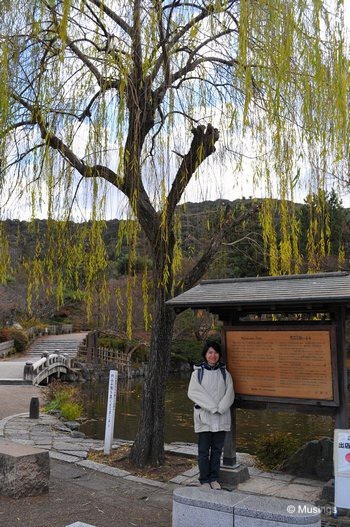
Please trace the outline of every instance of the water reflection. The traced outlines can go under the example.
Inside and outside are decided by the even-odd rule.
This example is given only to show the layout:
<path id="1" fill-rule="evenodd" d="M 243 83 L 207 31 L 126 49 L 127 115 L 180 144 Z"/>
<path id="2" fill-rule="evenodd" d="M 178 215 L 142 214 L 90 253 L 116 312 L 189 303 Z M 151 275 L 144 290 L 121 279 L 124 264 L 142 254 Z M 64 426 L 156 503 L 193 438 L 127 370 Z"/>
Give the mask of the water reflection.
<path id="1" fill-rule="evenodd" d="M 261 435 L 278 430 L 293 435 L 306 441 L 320 437 L 333 435 L 334 422 L 331 417 L 268 411 L 243 410 L 239 409 L 237 413 L 237 451 L 255 453 L 255 439 Z M 188 375 L 184 378 L 174 377 L 167 382 L 165 429 L 165 442 L 177 441 L 196 442 L 196 436 L 193 431 L 193 424 L 192 417 L 193 405 L 187 397 Z M 118 387 L 117 408 L 115 422 L 114 437 L 132 440 L 135 436 L 137 428 L 142 390 L 142 380 L 119 380 Z M 85 397 L 85 410 L 88 420 L 80 429 L 90 437 L 101 439 L 104 438 L 108 383 L 84 385 L 83 390 Z"/>

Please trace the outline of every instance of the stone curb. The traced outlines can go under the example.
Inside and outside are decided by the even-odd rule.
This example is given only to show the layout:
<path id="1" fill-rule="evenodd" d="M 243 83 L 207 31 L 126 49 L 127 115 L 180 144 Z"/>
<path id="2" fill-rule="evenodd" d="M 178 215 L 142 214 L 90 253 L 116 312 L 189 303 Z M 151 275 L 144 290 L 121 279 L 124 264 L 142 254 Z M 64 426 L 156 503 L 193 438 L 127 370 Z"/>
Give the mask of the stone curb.
<path id="1" fill-rule="evenodd" d="M 0 422 L 0 437 L 3 437 L 4 435 L 4 430 L 7 423 L 14 418 L 25 416 L 29 416 L 29 413 L 27 412 L 23 413 L 17 414 L 3 418 Z"/>
<path id="2" fill-rule="evenodd" d="M 51 459 L 75 464 L 79 466 L 115 477 L 121 477 L 127 480 L 158 488 L 167 488 L 169 483 L 183 484 L 190 479 L 186 474 L 182 479 L 182 474 L 167 483 L 142 477 L 133 476 L 130 472 L 96 462 L 86 459 L 87 453 L 91 445 L 91 440 L 90 438 L 76 440 L 76 443 L 84 448 L 72 450 L 70 455 L 67 450 L 63 450 L 52 448 L 52 440 L 51 447 L 47 448 Z M 0 438 L 4 437 L 6 426 L 11 420 L 22 417 L 29 417 L 28 411 L 20 414 L 16 414 L 5 418 L 0 421 Z M 172 450 L 171 445 L 165 445 L 165 451 L 171 451 L 175 454 L 181 454 L 183 450 L 189 458 L 193 456 L 192 452 L 186 451 L 186 447 L 181 447 L 177 442 Z M 116 449 L 123 444 L 132 444 L 132 441 L 116 439 L 112 446 L 112 450 Z M 96 446 L 94 449 L 99 450 L 103 450 L 103 442 L 101 439 L 101 447 Z M 35 441 L 25 440 L 29 442 L 35 446 Z M 190 469 L 191 475 L 194 474 L 195 469 Z M 41 418 L 45 417 L 45 414 L 40 414 Z M 62 428 L 62 436 L 66 430 Z M 58 425 L 55 430 L 60 430 Z M 179 481 L 175 481 L 178 477 Z"/>
<path id="3" fill-rule="evenodd" d="M 117 477 L 121 477 L 130 476 L 131 474 L 130 472 L 120 469 L 106 465 L 93 461 L 85 459 L 86 460 L 76 462 L 76 465 L 85 467 L 86 468 L 104 473 Z"/>

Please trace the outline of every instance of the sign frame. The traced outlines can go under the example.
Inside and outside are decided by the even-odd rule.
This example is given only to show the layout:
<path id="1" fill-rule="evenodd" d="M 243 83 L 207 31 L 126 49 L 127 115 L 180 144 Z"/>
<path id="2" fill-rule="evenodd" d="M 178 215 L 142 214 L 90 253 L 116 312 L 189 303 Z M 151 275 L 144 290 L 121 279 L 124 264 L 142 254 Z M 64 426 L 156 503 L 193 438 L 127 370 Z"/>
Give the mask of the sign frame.
<path id="1" fill-rule="evenodd" d="M 280 405 L 282 409 L 285 405 L 292 405 L 296 408 L 308 407 L 312 407 L 316 409 L 325 409 L 334 410 L 340 405 L 339 398 L 337 358 L 337 350 L 336 325 L 331 323 L 276 323 L 250 323 L 248 324 L 241 324 L 237 325 L 223 326 L 222 331 L 222 340 L 226 354 L 227 366 L 232 376 L 235 386 L 235 373 L 230 371 L 229 364 L 229 358 L 230 350 L 227 343 L 227 334 L 234 332 L 293 332 L 310 332 L 311 337 L 313 332 L 325 331 L 329 335 L 331 371 L 329 373 L 331 379 L 333 395 L 331 399 L 326 399 L 286 396 L 261 395 L 241 393 L 236 389 L 235 407 L 257 407 L 262 404 L 269 405 L 269 403 Z"/>

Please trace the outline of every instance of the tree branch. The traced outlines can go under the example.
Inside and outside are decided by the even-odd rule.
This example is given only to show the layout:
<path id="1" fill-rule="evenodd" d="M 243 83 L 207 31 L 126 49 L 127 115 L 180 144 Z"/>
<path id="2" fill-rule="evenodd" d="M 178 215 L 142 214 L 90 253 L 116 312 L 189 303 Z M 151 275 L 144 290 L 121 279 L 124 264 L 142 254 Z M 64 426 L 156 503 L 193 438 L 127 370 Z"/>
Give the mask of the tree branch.
<path id="1" fill-rule="evenodd" d="M 223 225 L 220 230 L 218 230 L 211 240 L 205 252 L 185 277 L 181 281 L 177 286 L 174 295 L 179 294 L 182 290 L 186 290 L 194 286 L 203 276 L 209 265 L 215 256 L 222 242 L 229 233 L 237 226 L 257 212 L 260 208 L 260 204 L 255 204 L 242 212 L 236 217 L 231 216 L 233 212 L 230 206 L 226 207 Z"/>
<path id="2" fill-rule="evenodd" d="M 183 158 L 174 180 L 168 196 L 166 206 L 169 213 L 169 217 L 171 218 L 175 210 L 176 205 L 178 204 L 185 189 L 191 178 L 196 170 L 205 159 L 215 152 L 215 144 L 219 138 L 219 131 L 210 124 L 208 126 L 200 125 L 192 129 L 193 137 L 189 151 Z"/>
<path id="3" fill-rule="evenodd" d="M 120 85 L 120 80 L 116 79 L 108 78 L 103 76 L 98 69 L 80 49 L 75 44 L 68 36 L 66 40 L 68 46 L 90 71 L 93 74 L 102 90 L 105 91 L 112 88 L 119 89 Z"/>
<path id="4" fill-rule="evenodd" d="M 96 6 L 109 16 L 118 26 L 130 36 L 132 35 L 132 29 L 127 22 L 116 14 L 115 11 L 111 10 L 106 4 L 106 3 L 100 0 L 88 0 L 88 1 Z"/>

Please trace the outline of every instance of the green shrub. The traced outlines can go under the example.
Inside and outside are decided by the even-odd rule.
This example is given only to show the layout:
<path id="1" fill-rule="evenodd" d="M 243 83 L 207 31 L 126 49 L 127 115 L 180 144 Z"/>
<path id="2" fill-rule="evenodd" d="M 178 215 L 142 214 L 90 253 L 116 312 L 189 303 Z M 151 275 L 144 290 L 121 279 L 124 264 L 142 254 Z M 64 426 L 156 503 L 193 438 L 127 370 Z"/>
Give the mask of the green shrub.
<path id="1" fill-rule="evenodd" d="M 149 350 L 147 346 L 143 345 L 141 345 L 141 346 L 137 348 L 133 354 L 131 356 L 131 360 L 134 365 L 140 364 L 146 362 L 148 362 L 149 358 Z"/>
<path id="2" fill-rule="evenodd" d="M 11 340 L 9 332 L 9 328 L 4 328 L 0 329 L 0 342 L 6 342 L 10 340 Z"/>
<path id="3" fill-rule="evenodd" d="M 302 444 L 300 439 L 296 438 L 290 433 L 280 431 L 276 431 L 266 435 L 262 436 L 256 440 L 256 454 L 258 461 L 263 468 L 274 470 L 278 469 L 283 462 L 298 450 Z"/>
<path id="4" fill-rule="evenodd" d="M 27 335 L 24 331 L 17 329 L 11 329 L 11 337 L 14 341 L 14 346 L 16 350 L 16 351 L 20 353 L 25 351 L 28 345 L 29 341 L 29 339 Z"/>
<path id="5" fill-rule="evenodd" d="M 180 339 L 173 341 L 171 348 L 171 354 L 172 358 L 176 359 L 187 360 L 195 363 L 200 362 L 202 358 L 202 354 L 201 354 L 203 346 L 202 342 L 191 339 Z"/>
<path id="6" fill-rule="evenodd" d="M 60 409 L 62 417 L 70 421 L 78 418 L 82 416 L 83 412 L 83 408 L 81 404 L 72 402 L 65 402 L 65 403 L 61 405 Z"/>
<path id="7" fill-rule="evenodd" d="M 109 335 L 105 335 L 98 338 L 98 345 L 101 347 L 112 349 L 117 349 L 121 351 L 125 351 L 125 347 L 126 347 L 125 341 L 119 338 Z"/>
<path id="8" fill-rule="evenodd" d="M 9 328 L 4 328 L 0 330 L 0 342 L 5 342 L 10 340 L 14 340 L 14 347 L 16 351 L 20 353 L 26 350 L 29 342 L 29 338 L 25 332 L 19 329 L 11 327 L 7 327 Z"/>
<path id="9" fill-rule="evenodd" d="M 20 324 L 24 329 L 28 329 L 32 327 L 43 326 L 44 326 L 43 322 L 38 318 L 33 316 L 31 317 L 23 315 L 23 316 L 18 319 L 18 321 Z"/>
<path id="10" fill-rule="evenodd" d="M 81 403 L 81 394 L 78 387 L 65 384 L 58 380 L 54 380 L 44 391 L 44 397 L 46 404 L 44 410 L 49 413 L 55 410 L 59 410 L 64 418 L 68 420 L 75 420 L 83 414 L 83 407 Z"/>

